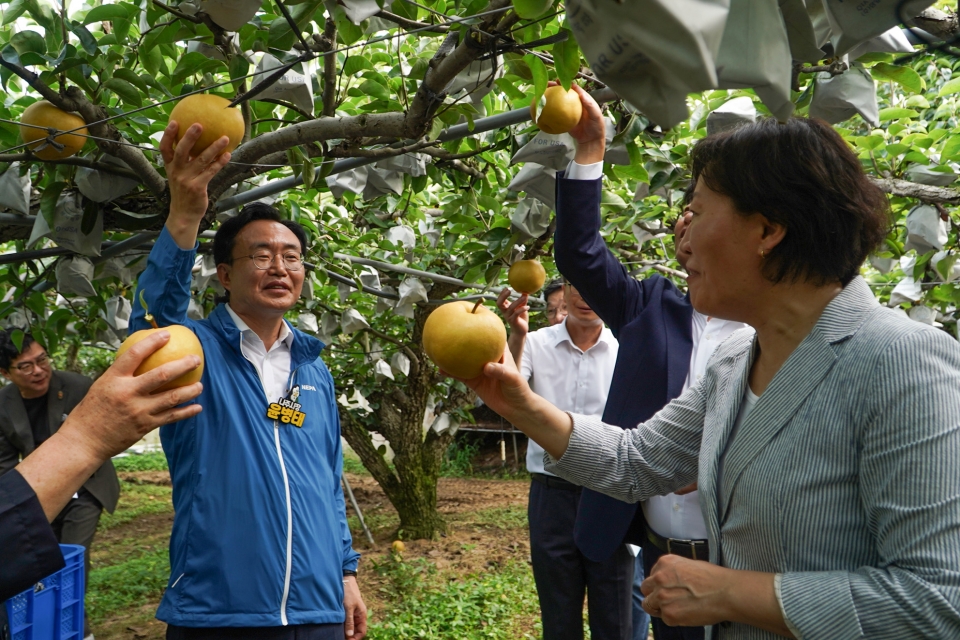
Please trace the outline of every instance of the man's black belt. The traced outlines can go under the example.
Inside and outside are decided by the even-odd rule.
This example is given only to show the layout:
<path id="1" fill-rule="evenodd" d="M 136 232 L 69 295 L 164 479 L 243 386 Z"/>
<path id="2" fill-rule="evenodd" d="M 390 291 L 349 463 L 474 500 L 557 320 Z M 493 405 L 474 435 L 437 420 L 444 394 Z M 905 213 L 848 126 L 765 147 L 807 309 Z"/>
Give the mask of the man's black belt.
<path id="1" fill-rule="evenodd" d="M 646 536 L 649 541 L 663 553 L 672 554 L 696 560 L 709 561 L 709 548 L 707 540 L 697 540 L 666 538 L 651 530 L 648 524 L 647 529 Z"/>
<path id="2" fill-rule="evenodd" d="M 533 480 L 552 488 L 572 491 L 579 490 L 581 487 L 562 478 L 540 473 L 530 473 Z"/>

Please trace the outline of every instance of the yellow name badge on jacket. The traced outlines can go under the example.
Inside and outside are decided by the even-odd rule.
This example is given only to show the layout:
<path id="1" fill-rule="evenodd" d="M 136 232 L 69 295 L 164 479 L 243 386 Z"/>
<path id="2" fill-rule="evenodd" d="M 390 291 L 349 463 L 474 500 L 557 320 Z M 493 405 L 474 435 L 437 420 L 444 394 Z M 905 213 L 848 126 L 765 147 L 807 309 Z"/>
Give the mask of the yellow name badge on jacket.
<path id="1" fill-rule="evenodd" d="M 266 417 L 271 420 L 279 421 L 285 424 L 292 424 L 298 427 L 302 427 L 306 414 L 300 411 L 302 405 L 287 398 L 280 398 L 277 402 L 269 404 L 266 413 Z"/>

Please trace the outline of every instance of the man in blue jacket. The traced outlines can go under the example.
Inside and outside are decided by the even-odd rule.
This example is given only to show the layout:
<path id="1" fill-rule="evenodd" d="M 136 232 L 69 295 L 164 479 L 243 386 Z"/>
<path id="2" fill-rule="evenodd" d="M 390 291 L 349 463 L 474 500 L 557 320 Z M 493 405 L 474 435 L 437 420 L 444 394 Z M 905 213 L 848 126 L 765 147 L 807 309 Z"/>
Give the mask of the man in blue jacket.
<path id="1" fill-rule="evenodd" d="M 207 319 L 197 322 L 186 318 L 199 226 L 208 206 L 207 183 L 229 161 L 225 136 L 194 158 L 188 156 L 202 128 L 193 124 L 173 151 L 172 145 L 178 126 L 171 122 L 160 141 L 170 189 L 170 214 L 138 282 L 137 301 L 142 293 L 158 325 L 183 324 L 196 333 L 204 349 L 203 392 L 197 400 L 204 412 L 160 431 L 172 478 L 175 515 L 170 545 L 171 576 L 156 617 L 168 623 L 167 639 L 249 638 L 334 640 L 362 638 L 366 631 L 366 611 L 356 581 L 358 554 L 353 550 L 340 481 L 343 460 L 332 376 L 319 358 L 323 343 L 291 327 L 282 317 L 297 303 L 304 280 L 303 255 L 306 238 L 301 226 L 281 219 L 274 208 L 256 202 L 220 226 L 213 243 L 219 278 L 229 302 L 217 306 Z M 133 331 L 149 327 L 138 304 L 130 325 Z"/>

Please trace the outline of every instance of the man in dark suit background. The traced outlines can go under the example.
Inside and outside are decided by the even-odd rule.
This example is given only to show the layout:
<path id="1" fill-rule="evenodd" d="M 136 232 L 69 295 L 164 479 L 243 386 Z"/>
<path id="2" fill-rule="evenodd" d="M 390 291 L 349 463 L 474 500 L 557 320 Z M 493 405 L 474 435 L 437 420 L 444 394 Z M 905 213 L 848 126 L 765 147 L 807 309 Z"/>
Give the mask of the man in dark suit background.
<path id="1" fill-rule="evenodd" d="M 12 383 L 0 390 L 0 475 L 7 473 L 57 431 L 68 415 L 86 394 L 93 382 L 89 378 L 75 373 L 53 370 L 46 350 L 25 331 L 20 350 L 13 342 L 10 331 L 0 331 L 0 373 Z M 86 575 L 90 570 L 90 549 L 103 508 L 112 514 L 117 505 L 120 489 L 119 481 L 112 463 L 109 459 L 93 474 L 51 524 L 60 543 L 84 545 Z M 89 626 L 85 624 L 85 637 L 91 637 Z"/>

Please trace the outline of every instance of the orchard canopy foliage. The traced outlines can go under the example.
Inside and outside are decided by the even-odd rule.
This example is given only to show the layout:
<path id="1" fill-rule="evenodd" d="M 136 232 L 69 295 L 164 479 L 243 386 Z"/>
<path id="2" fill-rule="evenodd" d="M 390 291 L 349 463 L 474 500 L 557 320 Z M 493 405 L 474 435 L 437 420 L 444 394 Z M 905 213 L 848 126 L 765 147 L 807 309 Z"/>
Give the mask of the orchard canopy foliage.
<path id="1" fill-rule="evenodd" d="M 534 233 L 523 233 L 510 219 L 534 207 L 532 193 L 550 193 L 548 170 L 522 192 L 513 181 L 525 166 L 510 159 L 538 133 L 528 120 L 469 135 L 480 119 L 529 106 L 552 78 L 600 90 L 566 25 L 562 2 L 536 20 L 521 20 L 506 0 L 294 0 L 285 1 L 145 0 L 105 3 L 88 0 L 16 0 L 0 4 L 0 81 L 5 97 L 0 109 L 0 231 L 0 279 L 5 283 L 0 323 L 29 328 L 51 351 L 76 351 L 77 345 L 115 346 L 124 333 L 136 274 L 166 213 L 164 170 L 156 146 L 178 96 L 205 90 L 232 100 L 269 76 L 271 66 L 295 63 L 279 83 L 241 104 L 247 132 L 231 163 L 210 186 L 209 230 L 236 207 L 217 205 L 237 193 L 291 175 L 303 183 L 274 196 L 276 206 L 309 229 L 312 271 L 302 303 L 289 319 L 329 343 L 324 355 L 338 385 L 344 434 L 401 512 L 402 526 L 413 535 L 430 535 L 443 525 L 436 513 L 436 473 L 457 421 L 470 419 L 471 397 L 465 387 L 440 377 L 419 346 L 421 328 L 431 306 L 444 299 L 490 293 L 506 282 L 506 267 L 519 256 L 539 257 L 553 276 L 551 217 L 542 215 Z M 935 50 L 903 60 L 905 54 L 867 53 L 858 60 L 877 83 L 879 126 L 857 116 L 836 126 L 888 194 L 897 220 L 885 247 L 863 270 L 879 299 L 956 334 L 960 283 L 955 282 L 960 194 L 948 184 L 960 169 L 960 123 L 957 118 L 960 58 Z M 605 165 L 602 235 L 635 276 L 659 271 L 683 285 L 670 231 L 689 175 L 688 152 L 705 133 L 709 114 L 735 97 L 747 97 L 761 116 L 769 113 L 751 90 L 720 90 L 689 96 L 690 118 L 665 132 L 617 98 L 605 103 L 613 143 L 622 163 Z M 41 98 L 82 115 L 92 136 L 78 155 L 64 161 L 43 163 L 23 148 L 17 123 L 23 110 Z M 943 246 L 923 247 L 908 241 L 907 214 L 923 201 L 939 209 Z M 213 308 L 217 285 L 210 257 L 198 259 L 192 315 L 203 316 Z M 793 96 L 802 116 L 811 102 L 815 73 L 800 68 Z M 398 457 L 389 466 L 371 430 L 386 437 Z M 335 162 L 350 158 L 369 163 L 348 173 L 333 173 Z M 72 206 L 80 223 L 65 232 L 56 222 Z M 53 229 L 28 247 L 27 238 L 45 223 Z M 916 184 L 915 176 L 932 174 L 941 185 Z M 443 135 L 461 124 L 466 137 Z M 109 201 L 96 201 L 117 186 Z"/>

